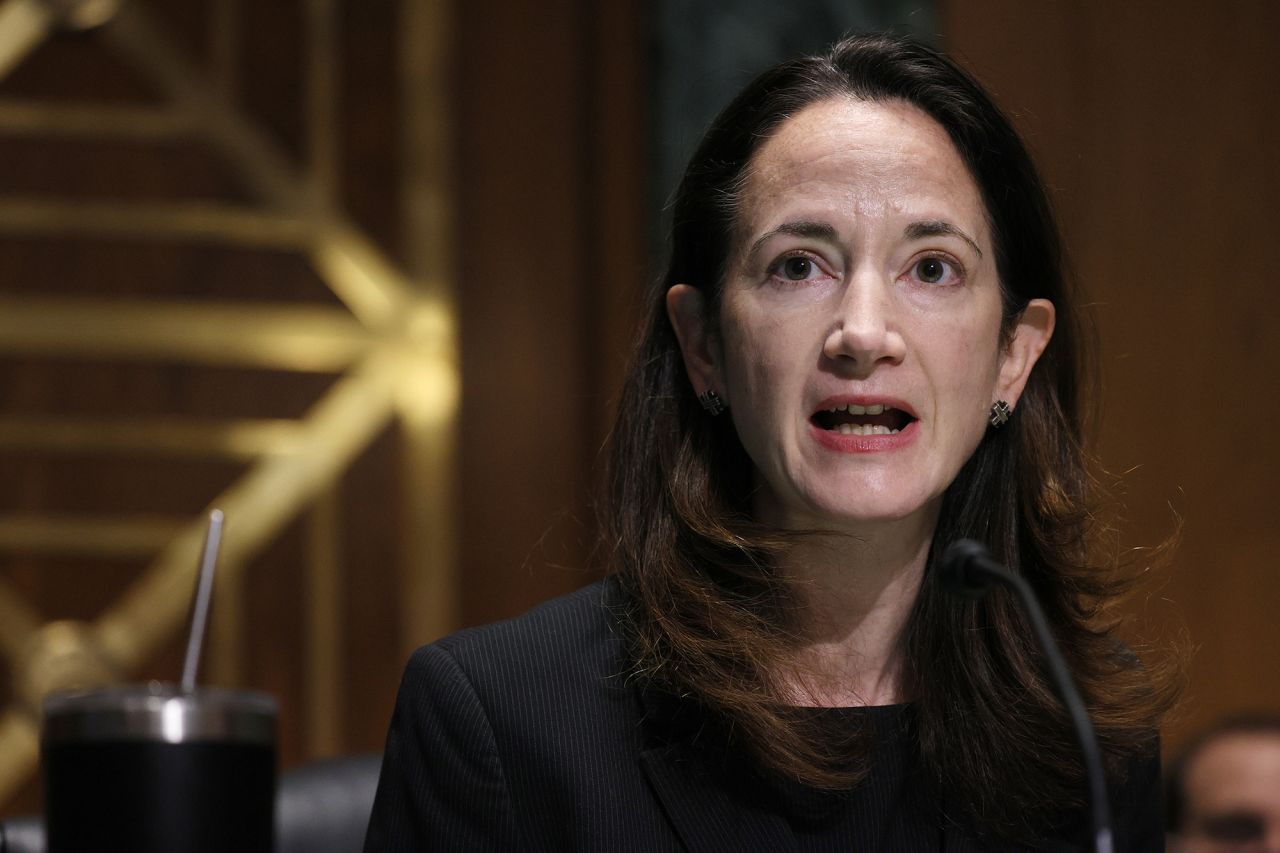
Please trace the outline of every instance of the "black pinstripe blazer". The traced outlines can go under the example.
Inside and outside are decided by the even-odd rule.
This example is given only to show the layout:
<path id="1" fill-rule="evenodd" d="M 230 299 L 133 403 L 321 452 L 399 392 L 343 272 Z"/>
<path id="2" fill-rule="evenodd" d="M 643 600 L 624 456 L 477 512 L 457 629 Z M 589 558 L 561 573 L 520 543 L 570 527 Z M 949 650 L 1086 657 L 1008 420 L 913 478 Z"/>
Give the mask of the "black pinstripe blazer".
<path id="1" fill-rule="evenodd" d="M 611 611 L 621 593 L 614 582 L 606 580 L 544 605 L 515 620 L 465 631 L 418 650 L 408 664 L 391 724 L 365 851 L 570 851 L 732 853 L 797 849 L 785 817 L 747 804 L 713 781 L 715 775 L 697 772 L 694 751 L 677 726 L 658 737 L 645 719 L 654 715 L 653 702 L 624 680 L 625 658 Z M 1119 850 L 1160 850 L 1158 767 L 1153 763 L 1132 777 L 1116 800 Z M 993 849 L 955 826 L 946 831 L 945 853 Z"/>

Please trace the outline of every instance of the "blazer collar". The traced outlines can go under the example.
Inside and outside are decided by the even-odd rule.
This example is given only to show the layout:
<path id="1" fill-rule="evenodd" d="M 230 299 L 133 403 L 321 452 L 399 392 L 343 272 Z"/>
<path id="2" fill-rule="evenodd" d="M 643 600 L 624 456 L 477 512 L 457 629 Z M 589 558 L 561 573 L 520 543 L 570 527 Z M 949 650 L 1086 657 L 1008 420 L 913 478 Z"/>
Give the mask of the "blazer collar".
<path id="1" fill-rule="evenodd" d="M 796 840 L 785 819 L 780 815 L 754 806 L 732 793 L 685 743 L 656 746 L 641 753 L 640 763 L 652 787 L 686 849 L 692 853 L 740 853 L 747 850 L 764 850 L 791 853 L 798 850 Z"/>
<path id="2" fill-rule="evenodd" d="M 726 783 L 732 772 L 711 758 L 719 752 L 698 746 L 699 739 L 717 736 L 706 729 L 706 718 L 695 705 L 654 689 L 640 691 L 639 700 L 642 707 L 647 748 L 641 751 L 639 762 L 651 786 L 688 853 L 740 853 L 747 850 L 764 850 L 791 853 L 798 850 L 797 842 L 784 816 L 754 801 L 742 791 Z"/>

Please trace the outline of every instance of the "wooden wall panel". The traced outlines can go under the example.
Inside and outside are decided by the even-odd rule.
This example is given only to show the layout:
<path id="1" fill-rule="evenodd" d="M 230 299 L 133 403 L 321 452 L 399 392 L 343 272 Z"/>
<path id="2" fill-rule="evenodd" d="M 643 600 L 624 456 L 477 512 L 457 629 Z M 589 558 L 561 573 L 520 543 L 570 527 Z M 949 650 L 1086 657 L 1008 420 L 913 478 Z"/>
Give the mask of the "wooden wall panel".
<path id="1" fill-rule="evenodd" d="M 122 556 L 26 549 L 12 542 L 38 515 L 117 520 L 132 513 L 176 527 L 199 517 L 207 502 L 251 468 L 249 458 L 204 447 L 158 455 L 141 446 L 125 452 L 86 446 L 31 447 L 14 438 L 14 424 L 154 423 L 186 425 L 236 419 L 298 420 L 332 389 L 337 373 L 265 369 L 93 352 L 30 352 L 8 344 L 0 355 L 0 418 L 7 429 L 0 453 L 0 514 L 7 537 L 0 555 L 0 582 L 40 620 L 75 619 L 89 624 L 147 571 L 163 539 Z M 328 627 L 341 634 L 326 702 L 317 703 L 308 622 L 314 615 L 313 548 L 307 546 L 317 517 L 305 506 L 243 571 L 240 600 L 219 599 L 214 618 L 236 611 L 234 636 L 213 638 L 201 682 L 268 690 L 281 701 L 281 759 L 284 767 L 334 751 L 380 750 L 403 658 L 400 541 L 402 521 L 397 512 L 404 486 L 402 434 L 390 425 L 374 436 L 332 486 L 329 517 L 336 529 L 337 615 Z M 106 31 L 52 34 L 0 84 L 0 100 L 6 119 L 0 138 L 0 198 L 36 199 L 64 215 L 86 200 L 129 206 L 155 201 L 252 207 L 263 202 L 227 153 L 200 136 L 204 128 L 175 123 L 180 132 L 136 133 L 110 125 L 111 107 L 147 105 L 144 119 L 161 115 L 160 86 L 110 47 Z M 91 299 L 98 306 L 160 304 L 195 309 L 214 303 L 238 303 L 246 325 L 263 309 L 344 310 L 299 245 L 265 249 L 225 240 L 184 240 L 182 235 L 83 233 L 16 226 L 9 217 L 0 236 L 0 296 L 10 305 Z M 157 30 L 202 83 L 220 78 L 230 102 L 284 152 L 283 181 L 300 174 L 315 157 L 306 118 L 309 95 L 303 61 L 311 42 L 299 23 L 324 4 L 256 4 L 230 0 L 145 0 L 129 6 L 157 23 Z M 400 79 L 396 58 L 400 3 L 333 3 L 344 59 L 334 70 L 342 121 L 328 167 L 351 182 L 333 190 L 354 209 L 353 219 L 395 257 L 399 88 L 377 82 Z M 183 638 L 172 635 L 148 650 L 127 678 L 177 680 Z M 0 784 L 0 817 L 39 810 L 39 787 L 33 775 L 14 791 L 12 777 Z M 0 673 L 0 707 L 17 698 L 20 668 L 6 665 Z M 13 117 L 46 110 L 61 131 L 25 126 Z M 218 21 L 231 22 L 221 56 L 213 31 Z M 80 130 L 68 130 L 64 119 L 78 115 Z M 15 761 L 5 742 L 0 763 Z M 224 342 L 235 351 L 238 328 Z"/>
<path id="2" fill-rule="evenodd" d="M 1280 172 L 1275 155 L 1280 117 L 1273 104 L 1280 78 L 1271 35 L 1280 24 L 1280 6 L 1260 0 L 1218 3 L 974 2 L 943 2 L 942 28 L 945 44 L 988 84 L 1026 132 L 1053 190 L 1084 294 L 1101 333 L 1104 388 L 1099 454 L 1110 471 L 1122 473 L 1123 546 L 1158 544 L 1182 525 L 1182 543 L 1147 593 L 1130 604 L 1131 617 L 1169 638 L 1186 631 L 1195 650 L 1184 704 L 1166 730 L 1171 749 L 1192 731 L 1231 711 L 1280 707 L 1280 620 L 1280 573 L 1274 570 L 1280 535 L 1274 516 L 1280 456 L 1271 433 L 1280 411 L 1274 372 L 1280 367 L 1280 338 L 1272 330 L 1280 301 L 1273 274 L 1275 249 L 1269 226 L 1280 191 Z"/>
<path id="3" fill-rule="evenodd" d="M 473 624 L 509 616 L 595 577 L 589 561 L 594 529 L 589 496 L 649 270 L 647 209 L 646 8 L 634 0 L 605 4 L 576 0 L 531 4 L 478 0 L 450 3 L 449 110 L 437 116 L 454 149 L 452 244 L 445 253 L 459 311 L 463 397 L 458 450 L 458 586 L 440 593 L 453 624 Z M 174 44 L 300 172 L 330 157 L 316 184 L 393 260 L 436 263 L 405 215 L 406 77 L 396 58 L 409 1 L 335 2 L 334 139 L 317 151 L 306 68 L 306 2 L 259 4 L 239 0 L 139 2 Z M 393 427 L 379 435 L 343 475 L 338 493 L 343 695 L 320 722 L 309 702 L 310 512 L 292 521 L 242 575 L 240 621 L 223 666 L 204 666 L 209 681 L 269 690 L 281 700 L 283 765 L 317 756 L 316 724 L 337 728 L 331 749 L 380 750 L 407 643 L 423 642 L 403 620 L 404 533 L 405 440 Z M 0 239 L 0 295 L 203 304 L 213 301 L 343 307 L 297 251 L 127 237 L 5 234 Z M 334 385 L 335 374 L 100 359 L 0 357 L 0 417 L 298 418 Z M 157 143 L 91 137 L 45 139 L 20 135 L 0 138 L 0 193 L 130 202 L 196 199 L 251 206 L 263 201 L 223 157 L 184 136 Z M 44 459 L 21 450 L 0 460 L 0 510 L 80 509 L 107 514 L 122 507 L 190 517 L 248 466 L 244 460 Z M 0 99 L 54 99 L 69 103 L 159 103 L 153 83 L 103 48 L 96 34 L 55 35 L 0 85 Z M 48 617 L 91 619 L 143 570 L 147 560 L 77 560 L 4 555 L 0 576 Z M 177 637 L 138 667 L 137 677 L 176 679 L 181 661 Z M 0 805 L 0 816 L 39 809 L 35 779 Z M 0 670 L 0 705 L 12 696 L 11 674 Z"/>
<path id="4" fill-rule="evenodd" d="M 458 6 L 458 32 L 484 33 L 483 45 L 460 49 L 457 74 L 459 168 L 456 272 L 459 282 L 464 397 L 460 422 L 463 533 L 461 620 L 468 625 L 511 616 L 552 595 L 576 588 L 592 578 L 587 563 L 594 528 L 588 501 L 591 479 L 635 319 L 631 306 L 647 277 L 645 208 L 646 136 L 642 123 L 644 23 L 640 4 L 555 0 L 535 5 L 486 0 Z"/>

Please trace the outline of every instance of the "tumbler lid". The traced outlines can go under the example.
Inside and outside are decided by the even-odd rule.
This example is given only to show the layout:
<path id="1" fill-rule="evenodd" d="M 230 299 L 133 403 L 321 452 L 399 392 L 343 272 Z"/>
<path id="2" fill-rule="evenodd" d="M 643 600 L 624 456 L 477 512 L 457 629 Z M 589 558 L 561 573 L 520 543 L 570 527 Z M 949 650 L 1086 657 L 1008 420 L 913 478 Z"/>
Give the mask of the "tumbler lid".
<path id="1" fill-rule="evenodd" d="M 148 684 L 106 688 L 83 692 L 53 694 L 44 699 L 42 739 L 48 743 L 128 740 L 179 743 L 211 741 L 274 744 L 276 731 L 277 703 L 269 694 L 253 691 L 200 687 L 185 693 L 177 685 L 152 682 Z"/>

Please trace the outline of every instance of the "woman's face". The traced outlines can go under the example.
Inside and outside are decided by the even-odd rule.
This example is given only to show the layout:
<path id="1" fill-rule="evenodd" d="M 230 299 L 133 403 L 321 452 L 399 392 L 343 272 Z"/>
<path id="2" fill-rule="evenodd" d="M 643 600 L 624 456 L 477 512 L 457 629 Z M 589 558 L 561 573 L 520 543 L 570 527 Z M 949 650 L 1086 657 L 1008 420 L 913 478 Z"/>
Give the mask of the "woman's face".
<path id="1" fill-rule="evenodd" d="M 942 127 L 912 104 L 838 98 L 813 104 L 786 121 L 757 152 L 746 173 L 716 329 L 707 327 L 701 293 L 682 284 L 672 288 L 667 301 L 695 390 L 713 389 L 725 399 L 742 444 L 757 466 L 756 511 L 762 519 L 787 526 L 844 529 L 931 512 L 985 433 L 991 404 L 1000 398 L 1015 406 L 1031 367 L 1053 331 L 1053 306 L 1034 299 L 1006 348 L 1001 341 L 1001 294 L 986 213 L 977 187 Z"/>

